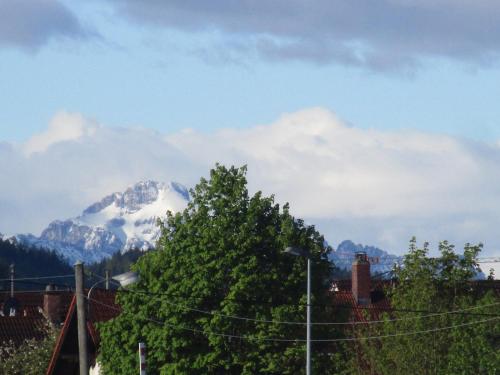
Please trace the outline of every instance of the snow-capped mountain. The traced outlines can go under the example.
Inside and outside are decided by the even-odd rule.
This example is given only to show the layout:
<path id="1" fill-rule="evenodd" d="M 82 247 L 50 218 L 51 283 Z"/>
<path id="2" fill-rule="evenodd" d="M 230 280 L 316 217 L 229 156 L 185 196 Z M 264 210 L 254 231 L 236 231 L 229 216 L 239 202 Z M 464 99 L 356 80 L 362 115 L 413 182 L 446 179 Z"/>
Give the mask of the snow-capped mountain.
<path id="1" fill-rule="evenodd" d="M 371 265 L 370 267 L 371 273 L 376 274 L 385 273 L 392 270 L 395 263 L 400 263 L 403 257 L 396 256 L 376 247 L 370 246 L 364 246 L 360 244 L 356 244 L 349 240 L 345 240 L 339 244 L 336 250 L 335 250 L 330 253 L 329 258 L 338 268 L 350 270 L 356 252 L 365 252 L 369 258 Z"/>
<path id="2" fill-rule="evenodd" d="M 125 251 L 132 248 L 147 249 L 153 247 L 160 234 L 159 229 L 156 224 L 158 218 L 165 217 L 167 210 L 175 212 L 184 209 L 189 199 L 189 194 L 186 188 L 180 184 L 173 182 L 167 184 L 154 181 L 146 181 L 137 183 L 122 193 L 113 193 L 85 209 L 80 216 L 62 221 L 58 220 L 51 222 L 39 237 L 29 234 L 16 235 L 16 240 L 43 248 L 53 249 L 73 262 L 79 259 L 88 263 L 98 261 L 110 256 L 117 251 Z"/>

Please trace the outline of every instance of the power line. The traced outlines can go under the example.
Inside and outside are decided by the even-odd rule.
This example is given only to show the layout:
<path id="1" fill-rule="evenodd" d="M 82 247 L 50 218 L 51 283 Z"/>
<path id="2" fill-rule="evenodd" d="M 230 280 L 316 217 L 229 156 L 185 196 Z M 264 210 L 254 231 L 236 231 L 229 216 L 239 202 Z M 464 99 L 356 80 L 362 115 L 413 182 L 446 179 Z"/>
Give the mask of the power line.
<path id="1" fill-rule="evenodd" d="M 42 290 L 17 290 L 15 291 L 15 295 L 29 293 L 44 293 L 48 292 L 44 289 Z M 0 294 L 7 294 L 10 292 L 6 290 L 2 290 L 1 289 Z M 69 291 L 61 290 L 56 291 L 59 292 L 67 292 Z"/>
<path id="2" fill-rule="evenodd" d="M 213 335 L 227 338 L 242 339 L 252 341 L 283 342 L 305 342 L 308 340 L 302 339 L 287 339 L 275 338 L 257 337 L 237 335 L 228 334 L 217 332 L 210 332 L 199 329 L 179 326 L 148 317 L 143 317 L 142 319 L 161 325 L 180 330 L 188 331 L 196 333 L 200 333 L 206 336 Z M 479 321 L 465 323 L 444 327 L 418 331 L 403 332 L 394 334 L 376 336 L 360 337 L 354 337 L 334 339 L 312 339 L 311 342 L 330 342 L 353 341 L 357 341 L 377 339 L 381 339 L 391 337 L 411 335 L 440 331 L 461 327 L 484 323 L 499 319 L 500 317 L 496 317 L 494 318 L 486 319 Z M 84 297 L 89 300 L 108 308 L 123 313 L 121 309 L 115 307 L 101 302 L 95 299 Z"/>
<path id="3" fill-rule="evenodd" d="M 384 320 L 376 320 L 361 322 L 314 322 L 310 325 L 322 326 L 333 325 L 344 325 L 367 324 L 372 324 L 390 322 L 421 319 L 430 317 L 439 316 L 450 314 L 455 314 L 466 311 L 500 305 L 500 302 L 486 305 L 470 307 L 468 308 L 430 314 L 422 316 L 406 318 L 399 318 Z M 260 323 L 290 325 L 308 325 L 304 322 L 284 321 L 260 319 L 245 317 L 214 312 L 209 311 L 178 304 L 162 299 L 161 301 L 171 306 L 178 307 L 188 311 L 193 311 L 212 316 L 219 316 L 225 318 L 237 320 L 248 321 L 258 323 Z M 151 295 L 150 292 L 144 291 L 136 291 L 128 289 L 124 289 L 125 291 L 133 293 Z M 159 299 L 158 295 L 153 295 L 154 298 Z"/>
<path id="4" fill-rule="evenodd" d="M 74 277 L 74 274 L 70 274 L 66 275 L 44 276 L 29 277 L 19 278 L 14 278 L 13 280 L 14 282 L 16 281 L 35 280 L 50 279 L 63 278 Z M 10 278 L 6 278 L 4 279 L 0 279 L 0 282 L 7 281 L 11 281 L 12 279 Z"/>
<path id="5" fill-rule="evenodd" d="M 238 302 L 244 304 L 260 304 L 274 306 L 280 306 L 306 307 L 308 304 L 300 303 L 284 303 L 265 301 L 254 299 L 239 299 L 226 297 L 224 300 Z M 186 297 L 181 295 L 176 295 L 158 292 L 154 292 L 143 290 L 134 290 L 122 288 L 121 290 L 125 292 L 143 294 L 155 296 L 164 296 L 170 298 L 175 298 L 186 299 Z M 404 309 L 391 308 L 382 310 L 389 312 L 416 313 L 437 314 L 441 314 L 441 311 L 418 310 L 410 309 Z M 353 305 L 325 304 L 311 304 L 311 307 L 316 308 L 329 308 L 352 309 Z M 378 311 L 382 309 L 380 308 L 373 306 L 356 306 L 357 309 L 372 311 Z M 497 315 L 478 313 L 463 313 L 458 312 L 456 314 L 476 316 L 499 316 Z M 206 297 L 189 296 L 192 298 L 200 300 L 204 300 Z M 117 282 L 111 279 L 110 282 L 117 284 Z"/>
<path id="6" fill-rule="evenodd" d="M 425 313 L 430 314 L 430 316 L 452 313 L 460 314 L 460 311 L 465 311 L 468 309 L 462 310 L 455 310 L 455 312 L 439 312 L 424 310 L 396 309 L 392 308 L 386 311 L 389 312 L 418 313 Z M 43 279 L 70 278 L 69 277 L 73 278 L 75 274 L 68 274 L 66 275 L 38 276 L 34 277 L 15 278 L 14 281 L 42 280 Z M 346 309 L 352 309 L 352 306 L 329 304 L 315 304 L 310 306 L 317 308 L 320 307 L 326 307 Z M 226 300 L 230 300 L 243 303 L 259 303 L 277 306 L 273 302 L 265 301 L 252 300 L 230 299 L 226 298 Z M 173 297 L 164 293 L 156 293 L 145 291 L 133 291 L 125 288 L 124 291 L 142 293 L 150 295 L 160 295 L 169 297 Z M 487 316 L 496 316 L 498 315 L 475 313 L 477 314 L 469 313 L 461 313 L 464 315 Z M 380 310 L 372 307 L 357 306 L 356 309 L 373 310 Z M 105 280 L 105 278 L 95 273 L 90 273 L 89 276 Z M 305 304 L 288 304 L 282 303 L 281 306 L 308 306 Z M 243 320 L 252 320 L 251 318 L 237 317 L 233 317 Z M 9 279 L 0 279 L 0 282 L 5 281 L 11 281 L 10 277 Z M 297 322 L 286 322 L 293 324 L 304 324 Z M 200 310 L 201 313 L 211 313 L 206 311 Z M 33 292 L 42 292 L 43 290 L 38 291 L 30 291 Z M 184 298 L 181 296 L 173 296 L 180 298 Z M 59 284 L 62 286 L 67 287 L 67 285 Z M 109 282 L 114 282 L 111 278 Z M 194 297 L 199 299 L 203 297 Z"/>

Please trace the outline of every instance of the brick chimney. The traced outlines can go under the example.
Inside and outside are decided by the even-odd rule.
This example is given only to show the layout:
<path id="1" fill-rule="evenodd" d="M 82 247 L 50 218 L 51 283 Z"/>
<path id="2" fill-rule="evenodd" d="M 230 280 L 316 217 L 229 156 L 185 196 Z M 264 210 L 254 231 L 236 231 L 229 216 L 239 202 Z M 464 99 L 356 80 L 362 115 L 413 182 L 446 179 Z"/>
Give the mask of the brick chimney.
<path id="1" fill-rule="evenodd" d="M 355 258 L 352 265 L 352 292 L 355 299 L 358 304 L 363 305 L 367 305 L 371 302 L 370 293 L 371 285 L 370 268 L 370 264 L 368 260 L 367 254 L 364 252 L 358 252 L 355 254 Z"/>
<path id="2" fill-rule="evenodd" d="M 63 319 L 61 308 L 61 293 L 57 291 L 53 284 L 48 284 L 45 290 L 43 305 L 43 311 L 46 318 L 53 324 L 57 325 L 61 323 Z"/>

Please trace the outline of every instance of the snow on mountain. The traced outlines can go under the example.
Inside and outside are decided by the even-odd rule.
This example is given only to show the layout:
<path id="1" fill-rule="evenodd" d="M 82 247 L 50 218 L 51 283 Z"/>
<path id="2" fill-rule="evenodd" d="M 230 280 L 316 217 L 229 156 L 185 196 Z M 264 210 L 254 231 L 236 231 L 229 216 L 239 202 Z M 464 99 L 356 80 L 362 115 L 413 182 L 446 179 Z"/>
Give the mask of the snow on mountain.
<path id="1" fill-rule="evenodd" d="M 329 260 L 333 262 L 338 268 L 350 270 L 354 259 L 356 252 L 365 252 L 370 260 L 371 265 L 370 269 L 372 274 L 386 273 L 392 270 L 394 264 L 401 262 L 402 257 L 396 256 L 376 247 L 370 246 L 364 246 L 360 244 L 356 244 L 348 239 L 339 244 L 336 250 L 332 251 L 329 256 Z"/>
<path id="2" fill-rule="evenodd" d="M 158 218 L 163 218 L 168 210 L 177 212 L 185 208 L 189 198 L 189 194 L 186 188 L 180 184 L 173 182 L 167 184 L 154 181 L 144 181 L 136 184 L 122 193 L 118 192 L 109 195 L 85 209 L 80 216 L 62 221 L 58 220 L 54 221 L 37 237 L 31 234 L 16 235 L 18 241 L 28 243 L 42 248 L 53 249 L 73 262 L 79 259 L 88 263 L 98 261 L 110 256 L 117 251 L 124 251 L 134 248 L 145 250 L 153 247 L 161 234 L 156 224 Z"/>

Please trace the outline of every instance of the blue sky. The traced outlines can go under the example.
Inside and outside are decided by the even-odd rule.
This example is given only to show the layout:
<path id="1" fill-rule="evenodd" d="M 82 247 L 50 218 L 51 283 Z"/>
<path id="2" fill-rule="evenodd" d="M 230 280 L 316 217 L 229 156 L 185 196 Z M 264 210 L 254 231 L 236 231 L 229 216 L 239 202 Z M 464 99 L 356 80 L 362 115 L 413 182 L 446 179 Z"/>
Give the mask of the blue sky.
<path id="1" fill-rule="evenodd" d="M 0 3 L 0 172 L 4 180 L 0 187 L 0 233 L 40 232 L 50 220 L 73 216 L 101 197 L 143 179 L 176 180 L 191 187 L 216 162 L 248 164 L 251 189 L 276 194 L 279 201 L 289 201 L 297 214 L 318 225 L 333 244 L 347 238 L 401 252 L 412 234 L 436 244 L 440 240 L 485 242 L 487 254 L 499 254 L 500 242 L 495 236 L 500 210 L 500 194 L 495 188 L 500 182 L 500 5 L 493 1 L 441 0 L 410 0 L 354 1 L 340 0 L 294 1 L 167 0 L 93 0 L 82 2 L 63 0 L 7 0 Z"/>
<path id="2" fill-rule="evenodd" d="M 447 133 L 484 140 L 494 140 L 500 137 L 500 107 L 496 104 L 500 93 L 500 70 L 495 58 L 484 62 L 484 57 L 453 58 L 430 54 L 419 56 L 417 66 L 390 67 L 382 69 L 341 63 L 292 59 L 272 60 L 241 49 L 229 50 L 228 43 L 253 38 L 252 32 L 232 34 L 215 25 L 206 30 L 186 30 L 178 26 L 159 27 L 154 24 L 134 22 L 112 6 L 113 2 L 92 1 L 87 4 L 68 1 L 60 4 L 75 16 L 89 35 L 76 37 L 64 34 L 65 30 L 37 45 L 9 44 L 0 49 L 0 80 L 1 84 L 0 139 L 14 141 L 24 140 L 43 130 L 51 117 L 61 109 L 82 112 L 110 125 L 147 127 L 169 132 L 188 127 L 207 131 L 228 127 L 240 128 L 271 121 L 281 114 L 313 106 L 321 106 L 334 111 L 347 122 L 362 128 L 389 129 L 408 128 Z"/>

